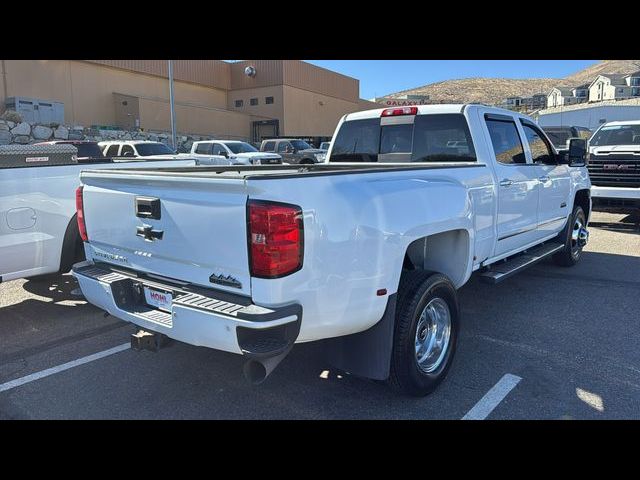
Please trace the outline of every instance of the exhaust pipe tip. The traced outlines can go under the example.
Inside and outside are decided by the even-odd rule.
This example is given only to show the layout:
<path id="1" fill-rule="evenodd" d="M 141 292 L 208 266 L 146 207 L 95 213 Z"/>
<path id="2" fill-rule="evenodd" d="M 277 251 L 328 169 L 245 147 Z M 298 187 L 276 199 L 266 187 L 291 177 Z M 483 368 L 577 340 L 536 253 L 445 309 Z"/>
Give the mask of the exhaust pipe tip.
<path id="1" fill-rule="evenodd" d="M 243 366 L 243 373 L 246 379 L 253 385 L 258 385 L 262 383 L 287 355 L 291 350 L 293 346 L 289 346 L 285 350 L 278 354 L 270 357 L 258 359 L 248 359 Z"/>
<path id="2" fill-rule="evenodd" d="M 246 379 L 253 385 L 258 385 L 264 382 L 268 375 L 267 369 L 261 362 L 254 360 L 249 360 L 244 364 L 243 369 L 243 373 Z"/>

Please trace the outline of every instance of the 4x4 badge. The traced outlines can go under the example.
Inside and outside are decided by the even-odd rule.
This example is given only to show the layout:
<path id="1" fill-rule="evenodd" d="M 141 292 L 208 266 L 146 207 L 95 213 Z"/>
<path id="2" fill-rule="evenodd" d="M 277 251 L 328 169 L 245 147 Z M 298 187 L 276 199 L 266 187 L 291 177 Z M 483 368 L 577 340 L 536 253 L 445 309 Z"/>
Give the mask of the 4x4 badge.
<path id="1" fill-rule="evenodd" d="M 210 282 L 216 284 L 242 289 L 242 285 L 240 281 L 233 277 L 229 275 L 220 275 L 212 274 L 210 277 Z"/>

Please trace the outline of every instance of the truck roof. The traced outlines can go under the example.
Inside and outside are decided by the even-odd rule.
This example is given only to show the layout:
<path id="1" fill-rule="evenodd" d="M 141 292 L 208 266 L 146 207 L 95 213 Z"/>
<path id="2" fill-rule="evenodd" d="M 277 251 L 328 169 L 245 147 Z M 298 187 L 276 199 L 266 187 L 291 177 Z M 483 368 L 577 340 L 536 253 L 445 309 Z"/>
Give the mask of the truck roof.
<path id="1" fill-rule="evenodd" d="M 607 122 L 602 125 L 609 126 L 630 125 L 640 125 L 640 120 L 628 120 L 624 121 L 615 121 Z"/>
<path id="2" fill-rule="evenodd" d="M 468 103 L 464 104 L 437 104 L 412 106 L 418 108 L 418 115 L 423 114 L 437 114 L 462 113 L 467 107 L 482 107 L 487 109 L 496 113 L 504 113 L 517 116 L 524 116 L 514 111 L 482 104 L 472 103 Z M 347 121 L 361 119 L 375 118 L 380 117 L 383 111 L 392 108 L 404 108 L 401 106 L 396 107 L 387 107 L 376 109 L 356 112 L 345 115 L 344 120 Z"/>

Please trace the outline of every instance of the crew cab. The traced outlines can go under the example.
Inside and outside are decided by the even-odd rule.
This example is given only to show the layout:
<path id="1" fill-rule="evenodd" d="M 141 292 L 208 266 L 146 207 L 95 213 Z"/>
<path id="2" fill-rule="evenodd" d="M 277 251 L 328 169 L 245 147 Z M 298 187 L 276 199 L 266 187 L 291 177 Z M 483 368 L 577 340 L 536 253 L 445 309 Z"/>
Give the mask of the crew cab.
<path id="1" fill-rule="evenodd" d="M 543 132 L 529 118 L 511 111 L 479 105 L 430 105 L 371 110 L 344 115 L 338 125 L 325 164 L 137 170 L 89 170 L 82 173 L 78 196 L 86 259 L 73 268 L 87 301 L 140 328 L 131 340 L 133 347 L 158 349 L 166 338 L 243 355 L 245 376 L 254 383 L 261 383 L 296 343 L 322 341 L 327 361 L 352 374 L 386 381 L 403 393 L 420 396 L 431 392 L 445 377 L 454 355 L 460 326 L 457 292 L 475 272 L 488 283 L 497 283 L 550 255 L 559 265 L 570 266 L 578 262 L 588 238 L 587 224 L 591 208 L 584 139 L 572 139 L 568 156 L 559 156 Z"/>
<path id="2" fill-rule="evenodd" d="M 326 151 L 314 148 L 306 142 L 302 140 L 296 139 L 279 138 L 277 139 L 271 139 L 263 140 L 260 149 L 261 152 L 275 152 L 282 156 L 283 163 L 294 164 L 310 164 L 321 163 L 326 160 Z"/>
<path id="3" fill-rule="evenodd" d="M 69 142 L 38 145 L 12 145 L 0 147 L 0 282 L 21 278 L 36 277 L 46 278 L 50 275 L 69 271 L 73 264 L 84 258 L 84 251 L 78 230 L 75 191 L 80 182 L 80 171 L 90 166 L 108 169 L 134 165 L 139 169 L 163 166 L 195 166 L 195 160 L 165 160 L 154 162 L 131 158 L 126 162 L 114 163 L 93 148 L 84 148 L 89 144 Z"/>
<path id="4" fill-rule="evenodd" d="M 226 140 L 207 140 L 194 142 L 191 149 L 191 156 L 197 159 L 203 165 L 251 165 L 282 164 L 282 158 L 279 154 L 261 152 L 250 144 L 242 141 Z"/>
<path id="5" fill-rule="evenodd" d="M 593 199 L 594 208 L 601 210 L 640 210 L 640 120 L 637 121 L 622 121 L 608 122 L 599 127 L 589 140 L 588 155 L 588 168 L 593 186 L 591 191 Z"/>

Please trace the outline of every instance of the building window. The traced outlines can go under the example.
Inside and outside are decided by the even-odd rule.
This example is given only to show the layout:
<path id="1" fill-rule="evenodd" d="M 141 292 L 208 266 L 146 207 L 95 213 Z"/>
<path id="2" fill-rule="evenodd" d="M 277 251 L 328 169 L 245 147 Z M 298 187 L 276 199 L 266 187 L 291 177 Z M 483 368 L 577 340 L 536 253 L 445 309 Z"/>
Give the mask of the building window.
<path id="1" fill-rule="evenodd" d="M 259 105 L 258 104 L 258 98 L 251 98 L 250 101 L 250 105 L 253 106 Z"/>
<path id="2" fill-rule="evenodd" d="M 274 102 L 274 97 L 272 96 L 267 96 L 269 97 L 265 97 L 265 104 L 273 104 Z"/>
<path id="3" fill-rule="evenodd" d="M 640 96 L 640 87 L 633 87 L 632 90 L 632 96 Z"/>
<path id="4" fill-rule="evenodd" d="M 242 108 L 243 106 L 243 100 L 235 100 L 235 108 Z"/>

